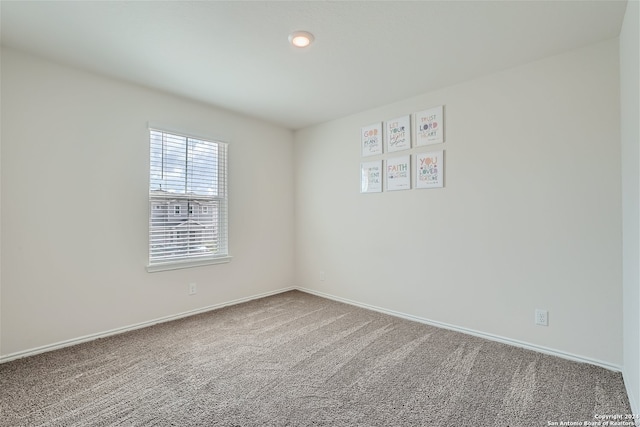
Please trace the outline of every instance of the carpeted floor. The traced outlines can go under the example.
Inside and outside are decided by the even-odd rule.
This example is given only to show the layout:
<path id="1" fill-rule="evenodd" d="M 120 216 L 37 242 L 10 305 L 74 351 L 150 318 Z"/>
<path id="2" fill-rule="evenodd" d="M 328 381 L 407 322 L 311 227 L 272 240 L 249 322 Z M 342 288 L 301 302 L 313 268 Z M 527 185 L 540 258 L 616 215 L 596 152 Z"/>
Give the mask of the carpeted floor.
<path id="1" fill-rule="evenodd" d="M 621 377 L 619 373 L 393 317 L 294 291 L 0 365 L 0 426 L 412 426 L 477 426 L 526 427 L 558 425 L 562 422 L 597 422 L 601 416 L 631 413 Z"/>

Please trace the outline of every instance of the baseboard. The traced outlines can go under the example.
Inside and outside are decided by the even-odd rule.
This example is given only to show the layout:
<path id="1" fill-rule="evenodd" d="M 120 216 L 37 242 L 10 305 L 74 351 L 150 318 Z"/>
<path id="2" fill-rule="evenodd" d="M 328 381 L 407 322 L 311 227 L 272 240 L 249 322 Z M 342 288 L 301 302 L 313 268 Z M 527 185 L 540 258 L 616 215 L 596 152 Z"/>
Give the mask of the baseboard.
<path id="1" fill-rule="evenodd" d="M 596 365 L 613 371 L 622 372 L 622 367 L 617 365 L 525 342 L 445 323 L 371 305 L 306 288 L 293 286 L 234 300 L 147 321 L 107 331 L 80 337 L 6 355 L 0 355 L 0 363 L 59 349 L 110 336 L 198 314 L 225 307 L 239 304 L 293 290 L 297 290 L 325 298 L 398 317 L 479 337 L 494 341 L 551 355 L 574 361 Z M 637 414 L 638 408 L 632 408 Z"/>
<path id="2" fill-rule="evenodd" d="M 629 387 L 625 380 L 625 386 L 628 398 L 630 403 L 631 411 L 635 416 L 635 422 L 637 427 L 640 427 L 640 402 L 638 399 Z M 625 378 L 625 373 L 623 370 L 623 378 Z"/>
<path id="3" fill-rule="evenodd" d="M 67 347 L 94 340 L 111 336 L 143 328 L 157 324 L 163 323 L 225 307 L 231 306 L 258 299 L 297 289 L 294 287 L 289 287 L 276 290 L 213 305 L 151 320 L 103 332 L 88 335 L 47 345 L 6 355 L 0 355 L 0 363 L 4 363 L 13 360 L 26 357 Z"/>
<path id="4" fill-rule="evenodd" d="M 504 337 L 446 323 L 407 314 L 355 301 L 314 290 L 300 287 L 296 287 L 297 290 L 325 298 L 371 310 L 397 317 L 467 334 L 510 345 L 578 362 L 587 363 L 605 368 L 613 371 L 622 372 L 621 366 L 598 360 L 569 353 L 554 349 Z"/>

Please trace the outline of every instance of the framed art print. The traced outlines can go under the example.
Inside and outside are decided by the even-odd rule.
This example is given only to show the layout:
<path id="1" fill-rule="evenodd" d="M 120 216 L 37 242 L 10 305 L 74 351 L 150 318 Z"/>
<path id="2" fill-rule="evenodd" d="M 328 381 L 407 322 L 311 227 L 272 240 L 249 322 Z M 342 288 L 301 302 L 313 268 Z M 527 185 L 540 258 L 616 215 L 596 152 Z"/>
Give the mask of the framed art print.
<path id="1" fill-rule="evenodd" d="M 388 153 L 398 151 L 405 150 L 411 148 L 411 144 L 410 115 L 406 115 L 386 122 L 386 126 L 385 139 Z"/>
<path id="2" fill-rule="evenodd" d="M 444 169 L 444 150 L 432 152 L 415 154 L 416 162 L 416 183 L 415 188 L 439 188 L 443 187 Z"/>
<path id="3" fill-rule="evenodd" d="M 415 113 L 415 130 L 416 146 L 421 146 L 433 144 L 444 143 L 443 106 L 438 106 L 421 112 Z"/>
<path id="4" fill-rule="evenodd" d="M 361 128 L 361 152 L 363 157 L 382 154 L 383 150 L 383 144 L 382 140 L 383 136 L 382 127 L 382 122 L 377 123 Z"/>
<path id="5" fill-rule="evenodd" d="M 361 193 L 373 193 L 382 191 L 382 160 L 361 163 Z"/>
<path id="6" fill-rule="evenodd" d="M 386 159 L 386 173 L 387 191 L 404 190 L 412 188 L 411 187 L 410 155 Z"/>

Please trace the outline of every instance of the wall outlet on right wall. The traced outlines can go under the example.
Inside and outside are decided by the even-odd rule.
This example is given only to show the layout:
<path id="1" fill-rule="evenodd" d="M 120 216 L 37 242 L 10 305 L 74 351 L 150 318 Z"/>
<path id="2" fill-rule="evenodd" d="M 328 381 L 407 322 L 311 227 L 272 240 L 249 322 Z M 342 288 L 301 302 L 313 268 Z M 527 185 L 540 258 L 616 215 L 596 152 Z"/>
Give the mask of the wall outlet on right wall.
<path id="1" fill-rule="evenodd" d="M 536 325 L 544 326 L 548 326 L 548 311 L 543 309 L 536 309 L 535 312 L 535 319 L 534 321 Z"/>

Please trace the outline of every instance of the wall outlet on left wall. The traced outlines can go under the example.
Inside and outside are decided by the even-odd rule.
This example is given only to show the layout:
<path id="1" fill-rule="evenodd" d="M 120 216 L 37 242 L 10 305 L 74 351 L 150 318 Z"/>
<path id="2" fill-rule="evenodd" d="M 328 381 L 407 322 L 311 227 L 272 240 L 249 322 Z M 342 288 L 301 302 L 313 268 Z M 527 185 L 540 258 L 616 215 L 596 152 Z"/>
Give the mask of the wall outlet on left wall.
<path id="1" fill-rule="evenodd" d="M 193 295 L 197 293 L 197 287 L 196 283 L 190 283 L 189 286 L 188 293 L 189 295 Z"/>

